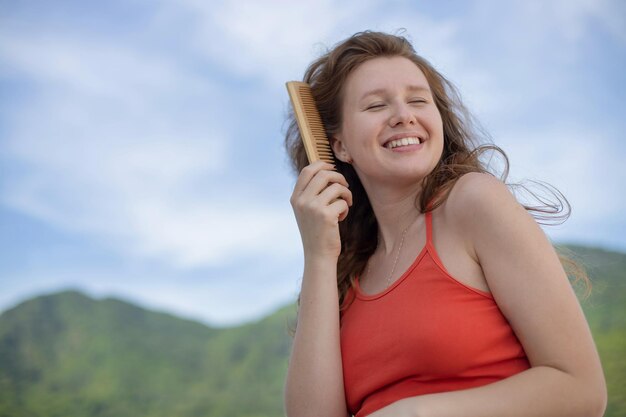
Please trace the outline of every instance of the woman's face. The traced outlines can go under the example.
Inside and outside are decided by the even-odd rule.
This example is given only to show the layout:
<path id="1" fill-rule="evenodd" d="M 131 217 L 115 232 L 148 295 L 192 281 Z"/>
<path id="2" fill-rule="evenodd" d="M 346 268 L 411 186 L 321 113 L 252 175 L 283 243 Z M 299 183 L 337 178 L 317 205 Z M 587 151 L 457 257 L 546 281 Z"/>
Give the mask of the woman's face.
<path id="1" fill-rule="evenodd" d="M 359 66 L 349 75 L 343 88 L 341 129 L 331 140 L 336 156 L 345 162 L 350 160 L 364 186 L 379 184 L 403 185 L 416 184 L 433 170 L 441 157 L 443 149 L 443 128 L 441 116 L 436 106 L 428 83 L 422 71 L 409 59 L 402 57 L 379 57 L 367 61 Z"/>

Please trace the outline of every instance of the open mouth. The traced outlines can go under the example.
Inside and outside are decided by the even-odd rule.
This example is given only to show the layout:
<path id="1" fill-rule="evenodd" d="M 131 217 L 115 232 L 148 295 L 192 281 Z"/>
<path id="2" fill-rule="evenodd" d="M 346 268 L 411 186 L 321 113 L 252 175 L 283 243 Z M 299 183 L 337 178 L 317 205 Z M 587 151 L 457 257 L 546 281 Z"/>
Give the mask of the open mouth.
<path id="1" fill-rule="evenodd" d="M 399 139 L 391 140 L 385 143 L 383 146 L 388 149 L 391 149 L 404 146 L 414 145 L 421 144 L 424 140 L 419 137 L 415 136 L 413 137 L 407 137 Z"/>

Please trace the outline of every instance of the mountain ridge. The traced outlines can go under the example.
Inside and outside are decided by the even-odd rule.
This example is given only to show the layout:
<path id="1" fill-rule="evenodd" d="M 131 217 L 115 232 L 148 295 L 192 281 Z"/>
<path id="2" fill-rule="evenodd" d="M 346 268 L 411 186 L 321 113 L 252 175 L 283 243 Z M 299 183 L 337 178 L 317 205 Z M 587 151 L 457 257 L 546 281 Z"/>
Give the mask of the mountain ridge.
<path id="1" fill-rule="evenodd" d="M 289 345 L 286 329 L 274 323 L 283 319 L 278 313 L 256 323 L 225 329 L 215 329 L 204 324 L 162 313 L 153 312 L 114 298 L 96 300 L 73 290 L 33 298 L 3 313 L 0 318 L 0 414 L 13 417 L 60 415 L 134 416 L 197 415 L 282 415 L 282 402 L 262 400 L 280 398 Z M 261 401 L 242 400 L 233 396 L 253 399 L 261 397 Z M 263 412 L 251 414 L 260 405 Z"/>

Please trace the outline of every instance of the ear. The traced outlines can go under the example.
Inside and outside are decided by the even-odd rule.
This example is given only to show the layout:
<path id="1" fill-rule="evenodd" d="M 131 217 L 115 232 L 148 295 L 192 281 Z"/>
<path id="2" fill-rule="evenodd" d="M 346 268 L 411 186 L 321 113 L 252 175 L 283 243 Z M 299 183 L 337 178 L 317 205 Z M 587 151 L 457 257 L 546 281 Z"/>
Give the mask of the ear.
<path id="1" fill-rule="evenodd" d="M 336 135 L 330 138 L 329 137 L 330 144 L 334 152 L 336 158 L 345 163 L 352 164 L 352 159 L 341 138 L 339 135 Z"/>

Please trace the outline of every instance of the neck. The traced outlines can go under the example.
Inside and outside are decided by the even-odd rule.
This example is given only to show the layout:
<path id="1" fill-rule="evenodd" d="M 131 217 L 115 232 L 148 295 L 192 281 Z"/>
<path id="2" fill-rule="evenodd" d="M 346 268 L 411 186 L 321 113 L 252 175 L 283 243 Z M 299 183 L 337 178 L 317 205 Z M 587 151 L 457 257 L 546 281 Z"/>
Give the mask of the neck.
<path id="1" fill-rule="evenodd" d="M 379 238 L 378 245 L 385 255 L 390 255 L 399 244 L 404 231 L 410 228 L 421 215 L 416 205 L 422 190 L 421 184 L 418 184 L 401 188 L 382 187 L 378 186 L 374 187 L 363 184 L 366 191 L 376 217 L 378 225 Z"/>

